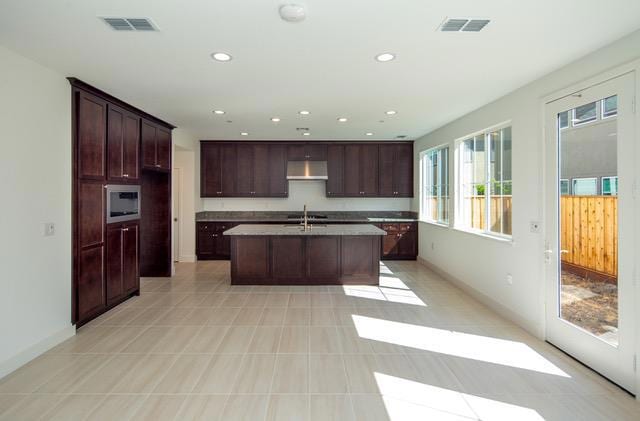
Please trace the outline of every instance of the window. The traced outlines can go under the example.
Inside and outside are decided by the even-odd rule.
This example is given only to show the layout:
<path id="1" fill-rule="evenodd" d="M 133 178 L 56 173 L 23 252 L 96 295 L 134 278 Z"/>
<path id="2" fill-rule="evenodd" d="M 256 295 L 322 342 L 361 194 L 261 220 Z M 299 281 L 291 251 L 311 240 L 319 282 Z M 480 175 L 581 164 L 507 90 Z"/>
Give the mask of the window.
<path id="1" fill-rule="evenodd" d="M 573 125 L 575 126 L 593 121 L 597 119 L 597 110 L 596 101 L 591 103 L 587 104 L 577 107 L 573 109 Z"/>
<path id="2" fill-rule="evenodd" d="M 564 129 L 569 127 L 569 111 L 564 111 L 566 112 L 563 112 L 558 115 L 559 127 L 560 129 Z"/>
<path id="3" fill-rule="evenodd" d="M 602 177 L 602 195 L 610 195 L 614 196 L 618 194 L 618 176 L 610 176 L 608 177 Z"/>
<path id="4" fill-rule="evenodd" d="M 593 178 L 575 178 L 571 181 L 573 181 L 572 190 L 574 195 L 597 195 L 597 178 Z"/>
<path id="5" fill-rule="evenodd" d="M 602 100 L 602 106 L 601 104 L 602 112 L 602 118 L 606 118 L 611 117 L 617 115 L 617 96 L 615 95 L 610 97 L 609 97 Z"/>
<path id="6" fill-rule="evenodd" d="M 560 194 L 563 195 L 569 195 L 570 193 L 570 184 L 568 179 L 560 179 Z"/>
<path id="7" fill-rule="evenodd" d="M 463 140 L 458 143 L 458 149 L 460 166 L 457 181 L 459 199 L 456 204 L 458 213 L 456 220 L 457 227 L 464 229 L 478 231 L 491 235 L 508 236 L 512 234 L 511 220 L 512 214 L 512 142 L 511 127 L 503 127 L 498 129 L 485 132 Z"/>
<path id="8" fill-rule="evenodd" d="M 421 153 L 420 161 L 421 175 L 421 220 L 447 224 L 449 220 L 448 215 L 449 206 L 448 163 L 449 147 L 445 146 L 432 149 Z"/>

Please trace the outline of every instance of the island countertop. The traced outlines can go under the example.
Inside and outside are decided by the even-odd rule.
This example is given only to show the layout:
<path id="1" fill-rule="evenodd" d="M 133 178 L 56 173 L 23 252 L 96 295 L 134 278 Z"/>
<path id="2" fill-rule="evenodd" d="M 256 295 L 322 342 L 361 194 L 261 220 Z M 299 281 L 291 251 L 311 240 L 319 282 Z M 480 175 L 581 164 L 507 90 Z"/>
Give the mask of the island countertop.
<path id="1" fill-rule="evenodd" d="M 224 235 L 233 236 L 351 236 L 386 235 L 385 231 L 370 224 L 314 224 L 309 231 L 304 231 L 302 225 L 255 224 L 242 224 L 223 232 Z"/>

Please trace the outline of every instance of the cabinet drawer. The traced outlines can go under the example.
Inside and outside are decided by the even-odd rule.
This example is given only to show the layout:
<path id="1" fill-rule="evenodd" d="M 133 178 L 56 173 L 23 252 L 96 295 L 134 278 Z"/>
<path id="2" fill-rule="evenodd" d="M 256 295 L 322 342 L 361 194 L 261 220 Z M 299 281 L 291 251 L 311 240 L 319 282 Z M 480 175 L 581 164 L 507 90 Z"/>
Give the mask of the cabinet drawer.
<path id="1" fill-rule="evenodd" d="M 402 223 L 397 225 L 399 225 L 399 231 L 405 232 L 408 231 L 415 231 L 416 229 L 416 224 L 414 223 Z"/>
<path id="2" fill-rule="evenodd" d="M 197 227 L 198 231 L 208 231 L 212 230 L 212 228 L 211 224 L 205 223 L 197 223 Z"/>
<path id="3" fill-rule="evenodd" d="M 395 232 L 399 231 L 400 227 L 399 224 L 391 223 L 383 223 L 380 228 L 387 232 Z"/>

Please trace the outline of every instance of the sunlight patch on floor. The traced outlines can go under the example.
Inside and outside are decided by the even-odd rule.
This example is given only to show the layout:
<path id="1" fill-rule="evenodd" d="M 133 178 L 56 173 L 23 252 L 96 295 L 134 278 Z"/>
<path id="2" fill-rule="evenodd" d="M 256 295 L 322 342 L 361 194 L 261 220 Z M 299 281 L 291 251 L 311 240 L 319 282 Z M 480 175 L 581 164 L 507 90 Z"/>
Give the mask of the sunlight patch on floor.
<path id="1" fill-rule="evenodd" d="M 426 303 L 421 299 L 412 291 L 408 289 L 397 289 L 385 287 L 367 286 L 351 286 L 345 285 L 343 288 L 345 295 L 350 296 L 368 299 L 421 306 L 426 306 Z"/>
<path id="2" fill-rule="evenodd" d="M 376 372 L 374 374 L 379 389 L 390 421 L 455 420 L 468 420 L 515 421 L 544 421 L 543 417 L 533 409 L 467 394 L 398 377 Z"/>
<path id="3" fill-rule="evenodd" d="M 352 317 L 359 336 L 363 338 L 459 357 L 497 364 L 565 377 L 571 377 L 527 345 L 519 342 L 428 327 L 356 315 Z"/>

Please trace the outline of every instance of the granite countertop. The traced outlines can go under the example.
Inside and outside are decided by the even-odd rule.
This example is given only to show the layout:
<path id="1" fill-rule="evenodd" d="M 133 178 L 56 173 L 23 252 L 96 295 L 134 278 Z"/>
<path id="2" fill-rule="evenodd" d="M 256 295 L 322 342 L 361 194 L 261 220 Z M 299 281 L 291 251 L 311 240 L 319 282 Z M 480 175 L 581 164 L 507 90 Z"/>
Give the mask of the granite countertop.
<path id="1" fill-rule="evenodd" d="M 293 223 L 302 221 L 302 212 L 296 211 L 270 211 L 204 211 L 196 213 L 196 221 L 201 222 L 272 222 Z M 370 222 L 374 223 L 389 222 L 414 222 L 418 220 L 417 213 L 405 211 L 346 211 L 342 212 L 334 211 L 309 211 L 309 215 L 326 215 L 327 219 L 316 219 L 312 222 L 324 223 L 357 222 L 365 223 Z M 300 219 L 289 219 L 288 215 L 296 215 Z"/>
<path id="2" fill-rule="evenodd" d="M 224 232 L 224 235 L 235 236 L 314 236 L 355 236 L 378 235 L 386 235 L 386 232 L 370 224 L 351 224 L 347 225 L 341 224 L 328 224 L 330 225 L 319 224 L 313 225 L 311 230 L 304 232 L 302 226 L 296 225 L 256 224 L 241 224 Z"/>

